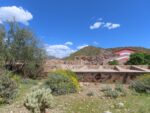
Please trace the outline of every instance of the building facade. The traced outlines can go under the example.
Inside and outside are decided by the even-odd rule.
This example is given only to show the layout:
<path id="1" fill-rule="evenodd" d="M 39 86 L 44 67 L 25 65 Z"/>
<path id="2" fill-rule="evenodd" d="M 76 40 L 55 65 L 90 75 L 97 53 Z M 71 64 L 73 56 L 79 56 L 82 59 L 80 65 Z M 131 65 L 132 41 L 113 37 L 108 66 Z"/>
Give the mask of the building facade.
<path id="1" fill-rule="evenodd" d="M 114 53 L 117 57 L 116 56 L 113 60 L 112 58 L 112 61 L 115 60 L 119 62 L 121 64 L 122 64 L 126 63 L 129 59 L 131 54 L 135 53 L 136 51 L 132 49 L 121 49 L 119 50 L 114 52 Z"/>

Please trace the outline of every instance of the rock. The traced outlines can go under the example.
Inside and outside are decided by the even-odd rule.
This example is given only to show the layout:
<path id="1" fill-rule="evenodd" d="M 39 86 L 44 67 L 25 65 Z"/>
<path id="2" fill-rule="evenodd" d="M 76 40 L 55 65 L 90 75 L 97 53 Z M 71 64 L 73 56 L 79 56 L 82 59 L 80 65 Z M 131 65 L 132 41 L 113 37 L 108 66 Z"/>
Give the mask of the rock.
<path id="1" fill-rule="evenodd" d="M 123 108 L 124 107 L 124 103 L 120 103 L 122 102 L 118 103 L 118 107 L 120 108 Z"/>
<path id="2" fill-rule="evenodd" d="M 115 106 L 113 105 L 111 105 L 110 108 L 115 108 Z"/>
<path id="3" fill-rule="evenodd" d="M 101 99 L 105 99 L 105 97 L 101 97 Z"/>
<path id="4" fill-rule="evenodd" d="M 84 83 L 84 86 L 89 86 L 89 83 Z"/>
<path id="5" fill-rule="evenodd" d="M 82 83 L 80 83 L 80 86 L 83 87 L 85 85 Z"/>
<path id="6" fill-rule="evenodd" d="M 108 111 L 104 111 L 104 113 L 113 113 L 109 111 Z"/>

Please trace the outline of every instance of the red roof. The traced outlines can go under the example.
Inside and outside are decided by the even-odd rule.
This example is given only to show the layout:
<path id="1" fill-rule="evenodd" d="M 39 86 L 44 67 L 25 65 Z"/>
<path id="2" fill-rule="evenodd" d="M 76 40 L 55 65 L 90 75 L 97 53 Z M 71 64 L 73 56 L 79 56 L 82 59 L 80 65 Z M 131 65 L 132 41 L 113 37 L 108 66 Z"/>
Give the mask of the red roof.
<path id="1" fill-rule="evenodd" d="M 113 53 L 115 53 L 120 52 L 125 50 L 129 50 L 130 51 L 136 52 L 136 50 L 128 48 L 125 48 L 117 50 Z"/>

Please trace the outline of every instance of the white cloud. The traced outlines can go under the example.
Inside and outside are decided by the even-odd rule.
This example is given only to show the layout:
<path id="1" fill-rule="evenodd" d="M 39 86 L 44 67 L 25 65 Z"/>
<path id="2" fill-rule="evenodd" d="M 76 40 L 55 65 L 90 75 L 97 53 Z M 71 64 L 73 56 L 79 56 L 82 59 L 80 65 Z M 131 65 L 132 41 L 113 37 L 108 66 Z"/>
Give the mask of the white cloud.
<path id="1" fill-rule="evenodd" d="M 33 16 L 32 15 L 29 11 L 25 10 L 21 7 L 12 6 L 9 6 L 5 7 L 0 7 L 0 23 L 2 23 L 8 21 L 14 21 L 15 20 L 17 22 L 24 23 L 22 24 L 28 25 L 29 24 L 28 21 L 33 19 Z"/>
<path id="2" fill-rule="evenodd" d="M 110 22 L 104 22 L 102 18 L 97 19 L 100 21 L 96 22 L 92 25 L 90 27 L 91 30 L 102 28 L 106 28 L 110 30 L 113 29 L 114 29 L 118 28 L 122 25 Z"/>
<path id="3" fill-rule="evenodd" d="M 122 25 L 118 24 L 115 24 L 110 22 L 107 23 L 103 26 L 109 29 L 109 30 L 118 28 Z"/>
<path id="4" fill-rule="evenodd" d="M 71 48 L 66 45 L 47 45 L 46 43 L 45 47 L 47 54 L 51 56 L 54 56 L 58 58 L 63 58 L 68 56 L 72 53 L 76 51 L 76 50 L 71 49 Z"/>
<path id="5" fill-rule="evenodd" d="M 57 45 L 59 44 L 53 45 L 45 44 L 45 46 L 44 47 L 47 53 L 47 55 L 56 57 L 57 58 L 62 58 L 66 57 L 80 49 L 81 49 L 88 46 L 87 44 L 81 45 L 77 47 L 74 49 L 69 46 L 70 45 L 61 44 Z"/>
<path id="6" fill-rule="evenodd" d="M 78 46 L 77 49 L 81 49 L 90 45 L 85 44 L 84 45 Z"/>
<path id="7" fill-rule="evenodd" d="M 69 46 L 73 45 L 73 42 L 69 42 L 69 41 L 64 44 L 66 45 L 71 45 Z"/>
<path id="8" fill-rule="evenodd" d="M 100 28 L 103 24 L 103 22 L 95 22 L 94 24 L 90 26 L 91 31 L 92 30 Z"/>

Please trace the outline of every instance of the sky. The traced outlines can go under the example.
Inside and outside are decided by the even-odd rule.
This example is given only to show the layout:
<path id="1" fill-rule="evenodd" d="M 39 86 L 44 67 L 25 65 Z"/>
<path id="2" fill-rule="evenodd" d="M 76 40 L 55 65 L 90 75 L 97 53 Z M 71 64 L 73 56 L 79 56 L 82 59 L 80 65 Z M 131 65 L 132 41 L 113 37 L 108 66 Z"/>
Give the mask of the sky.
<path id="1" fill-rule="evenodd" d="M 32 29 L 40 39 L 40 40 L 44 45 L 45 50 L 46 50 L 48 55 L 54 56 L 60 58 L 65 57 L 78 50 L 89 45 L 106 48 L 118 47 L 135 46 L 150 48 L 150 0 L 0 0 L 0 24 L 4 24 L 7 20 L 11 21 L 15 19 L 15 20 L 23 25 L 28 27 Z"/>

